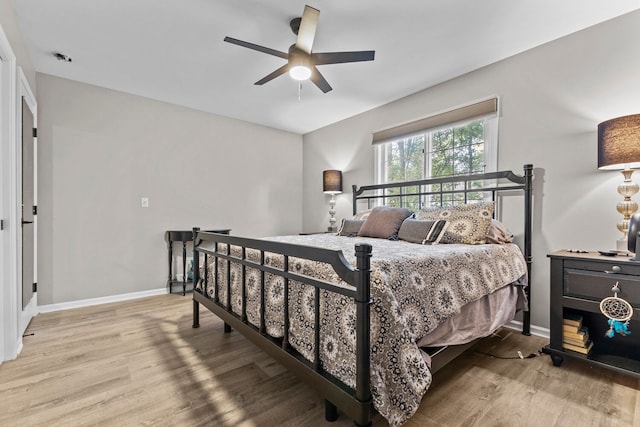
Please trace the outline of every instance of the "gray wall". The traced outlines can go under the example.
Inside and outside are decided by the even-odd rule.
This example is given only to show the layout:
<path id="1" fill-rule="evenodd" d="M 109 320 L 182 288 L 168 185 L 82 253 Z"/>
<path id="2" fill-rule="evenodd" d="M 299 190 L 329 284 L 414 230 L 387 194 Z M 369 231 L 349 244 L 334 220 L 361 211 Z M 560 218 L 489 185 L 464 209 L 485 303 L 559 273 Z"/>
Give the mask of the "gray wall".
<path id="1" fill-rule="evenodd" d="M 302 136 L 47 75 L 37 74 L 39 111 L 39 304 L 48 304 L 162 288 L 167 279 L 167 253 L 163 235 L 166 229 L 189 229 L 193 226 L 232 228 L 235 235 L 261 236 L 301 232 L 302 210 Z M 141 208 L 140 199 L 149 197 L 150 208 Z"/>
<path id="2" fill-rule="evenodd" d="M 17 19 L 13 9 L 11 0 L 0 0 L 0 24 L 10 44 L 16 59 L 17 65 L 22 67 L 24 73 L 34 94 L 36 93 L 36 74 L 22 34 L 19 28 Z"/>
<path id="3" fill-rule="evenodd" d="M 614 207 L 620 198 L 615 189 L 623 176 L 618 172 L 598 171 L 596 165 L 597 123 L 611 118 L 640 112 L 640 60 L 637 43 L 640 38 L 640 11 L 629 14 L 550 43 L 304 136 L 304 229 L 322 229 L 328 225 L 328 197 L 321 193 L 321 171 L 334 167 L 344 171 L 345 193 L 338 197 L 337 218 L 351 215 L 351 184 L 363 185 L 373 182 L 373 150 L 371 144 L 371 132 L 494 95 L 501 98 L 498 168 L 520 171 L 526 162 L 535 166 L 533 305 L 532 321 L 536 325 L 548 327 L 549 307 L 549 264 L 545 254 L 563 248 L 577 248 L 593 250 L 615 248 L 615 240 L 621 237 L 615 225 L 620 218 Z M 640 173 L 634 179 L 640 182 Z"/>

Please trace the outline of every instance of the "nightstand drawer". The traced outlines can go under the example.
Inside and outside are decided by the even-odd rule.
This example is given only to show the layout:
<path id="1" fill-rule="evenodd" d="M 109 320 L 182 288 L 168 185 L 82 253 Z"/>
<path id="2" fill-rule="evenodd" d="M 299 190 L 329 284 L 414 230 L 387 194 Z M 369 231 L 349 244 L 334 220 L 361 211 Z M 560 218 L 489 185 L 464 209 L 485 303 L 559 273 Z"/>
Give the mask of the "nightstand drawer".
<path id="1" fill-rule="evenodd" d="M 610 274 L 600 271 L 594 271 L 570 268 L 565 268 L 564 273 L 564 284 L 563 295 L 577 297 L 598 302 L 607 297 L 613 297 L 612 287 L 618 282 L 620 290 L 618 296 L 628 301 L 635 308 L 640 309 L 640 277 L 621 274 Z"/>
<path id="2" fill-rule="evenodd" d="M 617 260 L 593 262 L 593 260 L 577 260 L 573 259 L 571 260 L 565 260 L 564 265 L 565 268 L 570 268 L 580 270 L 596 271 L 610 275 L 620 274 L 625 275 L 640 276 L 640 263 L 634 262 L 630 262 L 624 259 Z"/>

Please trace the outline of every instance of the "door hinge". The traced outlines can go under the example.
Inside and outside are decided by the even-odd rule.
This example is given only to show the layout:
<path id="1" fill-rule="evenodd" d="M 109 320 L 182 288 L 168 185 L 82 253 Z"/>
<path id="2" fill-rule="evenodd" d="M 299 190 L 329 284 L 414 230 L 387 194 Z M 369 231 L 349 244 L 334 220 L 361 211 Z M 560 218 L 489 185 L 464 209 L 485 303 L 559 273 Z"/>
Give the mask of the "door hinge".
<path id="1" fill-rule="evenodd" d="M 33 205 L 32 211 L 33 215 L 37 215 L 38 208 L 36 204 L 34 207 Z"/>
<path id="2" fill-rule="evenodd" d="M 37 138 L 38 134 L 37 136 L 37 128 L 33 128 L 33 137 L 36 138 Z"/>
<path id="3" fill-rule="evenodd" d="M 2 219 L 0 219 L 0 230 L 4 230 L 4 220 Z"/>
<path id="4" fill-rule="evenodd" d="M 34 293 L 37 292 L 37 282 L 35 283 L 33 283 L 33 287 L 32 290 Z"/>

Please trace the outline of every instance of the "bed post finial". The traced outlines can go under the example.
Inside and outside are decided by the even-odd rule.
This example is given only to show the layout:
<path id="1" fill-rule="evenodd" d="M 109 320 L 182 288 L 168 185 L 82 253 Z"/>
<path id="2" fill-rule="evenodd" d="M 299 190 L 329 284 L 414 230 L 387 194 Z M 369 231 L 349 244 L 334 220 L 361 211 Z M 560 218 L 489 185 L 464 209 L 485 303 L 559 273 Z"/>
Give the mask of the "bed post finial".
<path id="1" fill-rule="evenodd" d="M 352 205 L 352 209 L 353 215 L 356 215 L 357 211 L 357 187 L 356 185 L 352 185 L 352 196 L 353 200 Z"/>
<path id="2" fill-rule="evenodd" d="M 370 295 L 370 280 L 371 272 L 370 263 L 372 251 L 372 246 L 368 244 L 356 244 L 355 249 L 357 261 L 356 265 L 358 274 L 358 283 L 356 291 L 356 308 L 357 312 L 356 329 L 356 359 L 358 362 L 356 368 L 356 398 L 361 404 L 362 411 L 358 419 L 354 420 L 358 425 L 370 425 L 370 408 L 372 404 L 372 400 L 370 382 L 370 305 L 372 302 Z"/>

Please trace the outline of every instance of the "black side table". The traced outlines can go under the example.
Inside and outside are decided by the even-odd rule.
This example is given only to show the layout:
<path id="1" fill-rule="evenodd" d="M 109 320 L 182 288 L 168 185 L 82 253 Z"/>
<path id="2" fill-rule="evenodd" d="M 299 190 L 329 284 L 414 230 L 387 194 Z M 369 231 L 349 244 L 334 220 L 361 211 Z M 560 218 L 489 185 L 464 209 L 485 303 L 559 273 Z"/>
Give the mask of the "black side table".
<path id="1" fill-rule="evenodd" d="M 174 284 L 182 284 L 183 291 L 182 294 L 186 295 L 186 287 L 187 283 L 191 283 L 193 281 L 187 279 L 186 264 L 186 243 L 193 241 L 193 230 L 169 230 L 165 232 L 165 240 L 167 241 L 168 249 L 168 259 L 169 271 L 167 285 L 169 289 L 169 293 L 172 293 L 172 288 Z M 182 242 L 182 253 L 183 275 L 182 280 L 176 280 L 173 275 L 172 269 L 173 259 L 173 242 Z M 225 234 L 229 234 L 232 229 L 209 229 L 201 231 Z"/>

